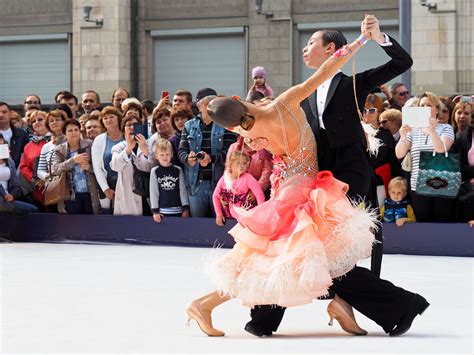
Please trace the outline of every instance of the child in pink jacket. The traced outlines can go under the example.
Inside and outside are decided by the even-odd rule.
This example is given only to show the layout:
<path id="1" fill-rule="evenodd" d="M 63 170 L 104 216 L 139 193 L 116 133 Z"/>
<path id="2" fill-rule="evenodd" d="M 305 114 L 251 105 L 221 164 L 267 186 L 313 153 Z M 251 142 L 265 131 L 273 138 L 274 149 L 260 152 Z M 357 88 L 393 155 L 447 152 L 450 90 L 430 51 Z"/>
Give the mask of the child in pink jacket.
<path id="1" fill-rule="evenodd" d="M 242 207 L 247 209 L 253 207 L 248 201 L 247 196 L 250 189 L 256 199 L 258 205 L 264 202 L 264 193 L 258 181 L 250 174 L 246 172 L 250 159 L 246 154 L 240 151 L 234 151 L 229 157 L 226 171 L 218 182 L 213 194 L 213 202 L 216 215 L 216 223 L 219 227 L 224 225 L 226 218 L 237 218 L 237 214 L 233 207 Z"/>

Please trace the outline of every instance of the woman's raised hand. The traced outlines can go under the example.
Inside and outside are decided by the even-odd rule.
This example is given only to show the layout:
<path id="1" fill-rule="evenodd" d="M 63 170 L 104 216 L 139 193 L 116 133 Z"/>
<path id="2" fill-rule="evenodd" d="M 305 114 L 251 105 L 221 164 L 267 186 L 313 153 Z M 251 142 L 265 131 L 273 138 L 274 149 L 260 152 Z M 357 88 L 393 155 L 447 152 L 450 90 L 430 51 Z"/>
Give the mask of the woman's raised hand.
<path id="1" fill-rule="evenodd" d="M 148 157 L 148 146 L 146 138 L 141 134 L 139 134 L 135 136 L 135 138 L 138 144 L 140 149 L 146 157 L 147 155 Z"/>
<path id="2" fill-rule="evenodd" d="M 406 140 L 408 134 L 411 130 L 411 128 L 410 126 L 405 124 L 404 126 L 403 124 L 399 131 L 400 133 L 400 138 L 404 140 Z"/>

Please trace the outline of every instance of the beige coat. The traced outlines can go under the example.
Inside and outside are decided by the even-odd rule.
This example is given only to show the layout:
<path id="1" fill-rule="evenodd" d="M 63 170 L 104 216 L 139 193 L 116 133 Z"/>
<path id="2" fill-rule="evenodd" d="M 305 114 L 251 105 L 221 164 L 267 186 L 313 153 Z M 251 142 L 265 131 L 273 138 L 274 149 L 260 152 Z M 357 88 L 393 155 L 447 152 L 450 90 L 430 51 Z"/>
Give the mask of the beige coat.
<path id="1" fill-rule="evenodd" d="M 129 157 L 125 151 L 126 145 L 126 141 L 119 143 L 112 148 L 112 159 L 110 165 L 111 169 L 118 173 L 118 177 L 114 201 L 114 215 L 135 215 L 139 216 L 143 215 L 142 200 L 142 196 L 133 193 L 133 170 L 132 159 L 137 168 L 143 171 L 150 171 L 154 164 L 152 160 L 148 160 L 141 151 L 139 148 L 136 155 L 133 151 Z"/>
<path id="2" fill-rule="evenodd" d="M 52 158 L 52 174 L 59 174 L 64 171 L 68 172 L 67 178 L 69 186 L 72 186 L 71 182 L 72 176 L 72 169 L 76 163 L 74 162 L 73 158 L 67 159 L 68 151 L 68 143 L 66 142 L 55 146 Z M 94 214 L 99 214 L 100 210 L 98 186 L 93 170 L 91 158 L 91 149 L 92 141 L 88 140 L 80 140 L 80 148 L 85 148 L 89 156 L 89 162 L 90 160 L 89 168 L 86 172 L 88 188 L 91 196 L 92 206 Z M 67 213 L 64 206 L 64 202 L 58 203 L 58 209 L 60 213 Z M 73 191 L 70 197 L 74 196 Z"/>

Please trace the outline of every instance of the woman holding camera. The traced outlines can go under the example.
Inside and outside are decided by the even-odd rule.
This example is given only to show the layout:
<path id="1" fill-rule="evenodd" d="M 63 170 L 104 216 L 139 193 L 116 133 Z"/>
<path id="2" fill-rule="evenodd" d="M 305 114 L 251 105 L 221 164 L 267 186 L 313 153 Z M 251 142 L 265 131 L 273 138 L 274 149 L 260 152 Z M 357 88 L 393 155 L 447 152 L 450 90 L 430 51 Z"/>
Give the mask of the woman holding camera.
<path id="1" fill-rule="evenodd" d="M 67 182 L 71 192 L 70 200 L 58 203 L 58 210 L 60 213 L 77 214 L 98 214 L 100 209 L 98 189 L 98 185 L 94 173 L 91 162 L 91 149 L 92 141 L 81 138 L 81 126 L 78 120 L 69 119 L 64 123 L 63 130 L 66 140 L 67 141 L 56 146 L 52 156 L 52 175 L 59 175 L 65 171 L 67 174 Z"/>
<path id="2" fill-rule="evenodd" d="M 115 194 L 115 198 L 114 215 L 151 215 L 150 206 L 145 198 L 133 192 L 134 164 L 137 169 L 150 172 L 153 164 L 153 160 L 148 158 L 149 151 L 146 138 L 141 134 L 134 134 L 134 124 L 141 124 L 140 120 L 137 114 L 129 114 L 121 121 L 121 132 L 126 140 L 116 145 L 112 149 L 112 159 L 110 165 L 111 169 L 117 172 L 118 176 Z"/>

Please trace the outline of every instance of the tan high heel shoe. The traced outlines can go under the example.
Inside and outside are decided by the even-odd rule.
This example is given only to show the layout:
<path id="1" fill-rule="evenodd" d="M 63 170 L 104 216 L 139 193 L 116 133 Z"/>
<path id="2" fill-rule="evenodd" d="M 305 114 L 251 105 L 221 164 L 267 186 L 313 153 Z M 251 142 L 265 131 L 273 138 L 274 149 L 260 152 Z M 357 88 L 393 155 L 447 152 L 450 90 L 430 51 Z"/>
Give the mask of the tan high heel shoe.
<path id="1" fill-rule="evenodd" d="M 214 328 L 212 324 L 211 311 L 217 306 L 223 303 L 229 299 L 229 297 L 222 297 L 216 292 L 207 295 L 192 302 L 187 306 L 186 311 L 188 318 L 188 326 L 192 318 L 198 323 L 200 328 L 203 332 L 209 336 L 217 337 L 218 336 L 223 336 L 226 334 L 224 332 Z"/>
<path id="2" fill-rule="evenodd" d="M 352 309 L 349 304 L 336 295 L 336 297 L 332 300 L 328 306 L 327 311 L 330 317 L 329 325 L 332 326 L 333 324 L 333 320 L 336 319 L 339 323 L 343 330 L 351 334 L 356 335 L 366 335 L 367 331 L 359 327 L 355 319 Z"/>

